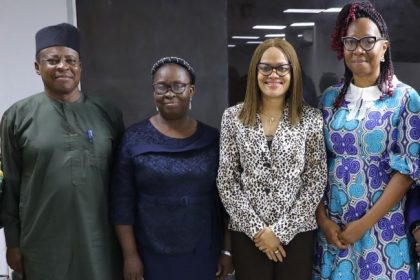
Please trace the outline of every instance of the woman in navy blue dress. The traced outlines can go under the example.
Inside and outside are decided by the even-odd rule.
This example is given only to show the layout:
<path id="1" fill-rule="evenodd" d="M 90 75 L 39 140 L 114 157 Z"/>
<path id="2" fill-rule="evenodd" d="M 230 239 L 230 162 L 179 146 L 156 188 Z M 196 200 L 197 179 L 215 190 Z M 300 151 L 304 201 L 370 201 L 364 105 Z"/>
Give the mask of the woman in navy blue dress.
<path id="1" fill-rule="evenodd" d="M 137 279 L 156 280 L 178 279 L 205 280 L 224 279 L 232 269 L 228 231 L 223 235 L 223 214 L 216 187 L 216 179 L 219 156 L 219 131 L 196 120 L 188 115 L 195 90 L 195 75 L 193 69 L 185 60 L 174 57 L 166 57 L 157 61 L 152 68 L 154 98 L 157 114 L 132 126 L 126 130 L 120 148 L 114 180 L 112 197 L 113 219 L 124 256 L 124 279 Z"/>

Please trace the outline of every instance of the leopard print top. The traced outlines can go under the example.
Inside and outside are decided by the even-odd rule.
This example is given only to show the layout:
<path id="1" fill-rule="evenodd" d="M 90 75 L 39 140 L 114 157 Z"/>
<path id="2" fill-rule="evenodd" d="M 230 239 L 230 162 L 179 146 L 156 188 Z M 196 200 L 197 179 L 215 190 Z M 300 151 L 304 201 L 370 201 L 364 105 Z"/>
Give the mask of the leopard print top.
<path id="1" fill-rule="evenodd" d="M 301 120 L 296 126 L 292 127 L 288 120 L 288 105 L 284 110 L 283 116 L 275 133 L 270 151 L 263 129 L 259 114 L 255 127 L 245 127 L 237 116 L 243 104 L 239 104 L 225 110 L 221 125 L 220 158 L 217 182 L 221 199 L 230 217 L 230 229 L 243 232 L 252 238 L 264 227 L 269 226 L 283 244 L 288 244 L 297 233 L 308 231 L 316 228 L 315 210 L 322 197 L 327 180 L 326 157 L 323 134 L 323 121 L 321 112 L 317 109 L 304 105 Z"/>

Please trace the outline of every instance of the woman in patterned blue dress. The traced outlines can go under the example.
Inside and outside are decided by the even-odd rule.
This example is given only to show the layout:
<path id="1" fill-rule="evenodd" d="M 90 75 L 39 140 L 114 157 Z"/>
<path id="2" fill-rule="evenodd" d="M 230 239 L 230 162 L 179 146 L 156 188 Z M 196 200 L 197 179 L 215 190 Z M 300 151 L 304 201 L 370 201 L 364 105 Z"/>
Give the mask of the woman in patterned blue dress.
<path id="1" fill-rule="evenodd" d="M 152 68 L 154 98 L 157 114 L 132 126 L 126 130 L 121 143 L 113 183 L 112 201 L 113 219 L 121 246 L 124 260 L 124 280 L 198 280 L 216 280 L 223 280 L 232 269 L 232 262 L 228 230 L 222 243 L 223 227 L 221 205 L 217 192 L 216 183 L 219 155 L 219 131 L 196 120 L 189 115 L 192 99 L 195 92 L 195 75 L 192 67 L 185 60 L 175 57 L 164 57 L 156 62 Z"/>
<path id="2" fill-rule="evenodd" d="M 420 179 L 419 163 L 420 111 L 420 95 L 411 87 L 398 80 L 394 74 L 391 58 L 388 30 L 382 17 L 369 2 L 354 2 L 344 6 L 338 16 L 332 39 L 332 47 L 337 53 L 339 59 L 344 58 L 345 72 L 343 82 L 328 89 L 323 93 L 322 104 L 324 123 L 324 134 L 327 148 L 329 177 L 324 202 L 317 208 L 317 218 L 320 229 L 318 238 L 314 279 L 414 279 L 413 258 L 410 254 L 407 230 L 403 215 L 405 195 L 408 189 Z"/>

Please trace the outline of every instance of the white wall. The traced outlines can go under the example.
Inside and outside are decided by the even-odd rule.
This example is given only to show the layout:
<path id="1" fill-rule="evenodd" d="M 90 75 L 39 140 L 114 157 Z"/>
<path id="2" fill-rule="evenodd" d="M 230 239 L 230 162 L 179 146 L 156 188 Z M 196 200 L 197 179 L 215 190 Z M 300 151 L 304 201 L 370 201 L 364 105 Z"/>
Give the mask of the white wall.
<path id="1" fill-rule="evenodd" d="M 35 33 L 40 29 L 46 26 L 66 22 L 76 25 L 75 0 L 0 0 L 0 66 L 0 83 L 1 87 L 0 92 L 0 116 L 15 102 L 21 99 L 43 90 L 43 86 L 40 77 L 36 74 L 34 69 L 35 47 Z"/>

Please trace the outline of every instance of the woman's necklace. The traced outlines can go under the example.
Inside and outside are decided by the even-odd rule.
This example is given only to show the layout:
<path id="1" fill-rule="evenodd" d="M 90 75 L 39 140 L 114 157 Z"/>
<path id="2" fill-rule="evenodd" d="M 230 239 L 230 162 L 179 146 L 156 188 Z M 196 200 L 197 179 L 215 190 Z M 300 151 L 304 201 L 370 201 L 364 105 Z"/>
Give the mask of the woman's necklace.
<path id="1" fill-rule="evenodd" d="M 265 117 L 268 118 L 268 122 L 269 126 L 272 126 L 275 122 L 275 121 L 280 119 L 282 114 L 280 114 L 277 116 L 273 115 L 269 115 L 261 112 L 260 114 Z"/>

